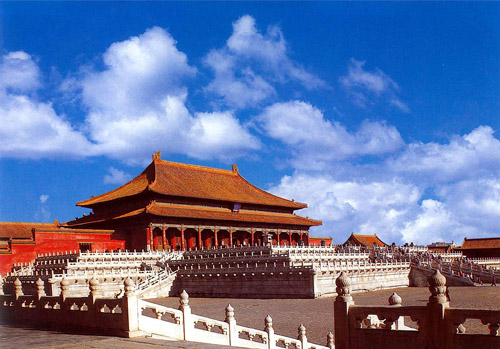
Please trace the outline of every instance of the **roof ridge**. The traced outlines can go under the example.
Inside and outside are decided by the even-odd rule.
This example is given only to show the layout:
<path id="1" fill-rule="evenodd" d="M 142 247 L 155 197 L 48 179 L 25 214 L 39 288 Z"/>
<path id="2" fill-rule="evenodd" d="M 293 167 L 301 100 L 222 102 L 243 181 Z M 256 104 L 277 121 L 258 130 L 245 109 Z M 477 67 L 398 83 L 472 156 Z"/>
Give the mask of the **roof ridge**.
<path id="1" fill-rule="evenodd" d="M 232 170 L 228 170 L 199 165 L 189 164 L 182 163 L 164 160 L 159 159 L 155 159 L 154 162 L 155 164 L 158 163 L 162 165 L 165 165 L 177 167 L 192 169 L 203 171 L 205 172 L 218 173 L 229 175 L 234 175 L 238 174 L 236 173 Z"/>
<path id="2" fill-rule="evenodd" d="M 261 192 L 267 195 L 283 200 L 290 202 L 295 204 L 297 208 L 306 208 L 308 207 L 307 204 L 303 203 L 297 202 L 294 200 L 293 199 L 291 200 L 284 198 L 278 196 L 268 192 L 256 186 L 251 183 L 238 173 L 237 174 L 238 178 L 239 178 L 245 182 L 249 185 Z"/>

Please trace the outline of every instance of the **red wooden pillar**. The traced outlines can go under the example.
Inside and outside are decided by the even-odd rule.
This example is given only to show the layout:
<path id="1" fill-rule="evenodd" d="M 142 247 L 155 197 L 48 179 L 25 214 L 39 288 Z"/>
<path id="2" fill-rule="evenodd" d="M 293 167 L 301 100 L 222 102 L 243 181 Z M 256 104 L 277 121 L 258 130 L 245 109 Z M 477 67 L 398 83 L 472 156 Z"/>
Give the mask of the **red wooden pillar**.
<path id="1" fill-rule="evenodd" d="M 213 230 L 214 231 L 215 247 L 218 248 L 219 244 L 218 246 L 217 231 L 215 227 Z"/>
<path id="2" fill-rule="evenodd" d="M 201 228 L 198 228 L 198 249 L 201 249 L 202 248 L 204 244 L 202 243 L 201 234 Z"/>
<path id="3" fill-rule="evenodd" d="M 287 232 L 289 233 L 289 245 L 292 246 L 292 232 L 291 231 Z"/>
<path id="4" fill-rule="evenodd" d="M 146 230 L 146 250 L 149 251 L 151 250 L 151 240 L 150 235 L 151 227 L 147 227 Z"/>
<path id="5" fill-rule="evenodd" d="M 277 245 L 280 246 L 280 232 L 278 231 L 276 232 L 277 240 Z"/>
<path id="6" fill-rule="evenodd" d="M 303 232 L 299 233 L 299 238 L 300 236 L 301 245 L 303 242 L 303 233 L 301 233 Z"/>
<path id="7" fill-rule="evenodd" d="M 184 227 L 181 227 L 181 249 L 182 251 L 185 250 L 185 242 L 184 231 Z"/>
<path id="8" fill-rule="evenodd" d="M 251 246 L 254 246 L 254 231 L 252 230 L 250 231 L 251 235 Z"/>
<path id="9" fill-rule="evenodd" d="M 306 232 L 307 236 L 307 245 L 308 247 L 310 243 L 309 240 L 309 234 L 307 233 Z"/>
<path id="10" fill-rule="evenodd" d="M 165 226 L 162 226 L 162 242 L 163 250 L 165 250 L 167 245 L 166 236 L 166 230 Z"/>
<path id="11" fill-rule="evenodd" d="M 232 247 L 233 245 L 233 233 L 231 229 L 229 231 L 229 247 Z"/>

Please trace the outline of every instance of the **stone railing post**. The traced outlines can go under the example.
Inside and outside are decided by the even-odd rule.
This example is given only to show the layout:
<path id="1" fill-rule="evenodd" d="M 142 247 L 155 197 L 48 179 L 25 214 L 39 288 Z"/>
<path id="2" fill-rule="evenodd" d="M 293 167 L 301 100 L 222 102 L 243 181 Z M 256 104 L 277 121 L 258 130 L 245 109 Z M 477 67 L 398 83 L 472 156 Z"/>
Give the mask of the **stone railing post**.
<path id="1" fill-rule="evenodd" d="M 3 277 L 0 273 L 0 295 L 4 295 L 3 285 L 4 285 Z"/>
<path id="2" fill-rule="evenodd" d="M 183 328 L 183 334 L 184 340 L 194 340 L 193 332 L 194 328 L 194 321 L 192 320 L 191 309 L 189 305 L 189 297 L 187 292 L 184 289 L 180 296 L 180 303 L 179 310 L 181 310 L 183 314 L 182 324 Z"/>
<path id="3" fill-rule="evenodd" d="M 449 306 L 446 296 L 446 278 L 441 274 L 439 270 L 436 270 L 433 275 L 428 278 L 429 285 L 429 289 L 431 293 L 427 306 L 428 316 L 428 348 L 441 348 L 445 347 L 445 340 L 446 336 L 445 331 L 445 323 L 444 319 L 446 310 Z"/>
<path id="4" fill-rule="evenodd" d="M 334 322 L 335 344 L 336 349 L 346 349 L 350 347 L 350 334 L 348 314 L 349 314 L 349 307 L 355 304 L 350 294 L 351 292 L 351 281 L 346 273 L 342 272 L 335 282 L 336 284 L 337 297 L 334 303 Z"/>
<path id="5" fill-rule="evenodd" d="M 43 280 L 40 279 L 42 278 L 38 278 L 36 282 L 35 282 L 37 290 L 37 298 L 39 302 L 41 298 L 41 297 L 46 296 L 46 294 L 44 288 L 44 284 Z"/>
<path id="6" fill-rule="evenodd" d="M 100 282 L 94 276 L 89 282 L 89 287 L 90 289 L 89 296 L 91 303 L 91 304 L 95 304 L 95 302 L 99 295 L 99 286 Z"/>
<path id="7" fill-rule="evenodd" d="M 268 349 L 275 349 L 276 347 L 276 341 L 273 327 L 272 326 L 272 319 L 270 315 L 267 315 L 265 319 L 265 331 L 267 334 L 267 339 Z"/>
<path id="8" fill-rule="evenodd" d="M 386 324 L 391 326 L 388 326 L 385 328 L 389 329 L 393 329 L 397 330 L 404 327 L 404 317 L 400 316 L 396 319 L 386 319 Z M 390 306 L 396 307 L 400 307 L 402 304 L 402 298 L 395 292 L 394 291 L 390 297 L 389 297 L 388 301 Z"/>
<path id="9" fill-rule="evenodd" d="M 228 323 L 228 345 L 231 346 L 236 346 L 238 341 L 238 333 L 236 327 L 236 321 L 234 315 L 234 309 L 230 304 L 226 307 L 225 311 L 226 313 L 225 322 Z"/>
<path id="10" fill-rule="evenodd" d="M 329 332 L 327 336 L 327 348 L 332 349 L 336 348 L 335 347 L 334 340 L 334 336 L 332 332 Z"/>
<path id="11" fill-rule="evenodd" d="M 123 301 L 124 310 L 122 310 L 124 317 L 124 321 L 126 321 L 125 327 L 129 334 L 139 330 L 139 322 L 138 322 L 140 310 L 138 306 L 138 301 L 136 293 L 136 289 L 134 281 L 129 277 L 124 282 L 124 292 L 125 290 Z"/>
<path id="12" fill-rule="evenodd" d="M 15 297 L 16 301 L 20 298 L 19 297 L 24 295 L 22 289 L 22 282 L 18 279 L 20 278 L 16 278 L 13 284 L 14 286 Z"/>
<path id="13" fill-rule="evenodd" d="M 304 327 L 302 323 L 298 328 L 298 340 L 300 340 L 302 349 L 305 349 L 309 348 L 307 339 L 306 334 L 306 330 L 305 325 Z"/>
<path id="14" fill-rule="evenodd" d="M 69 281 L 65 278 L 63 278 L 60 283 L 60 286 L 61 290 L 60 295 L 63 303 L 65 300 L 69 295 Z M 61 306 L 62 308 L 62 303 Z"/>

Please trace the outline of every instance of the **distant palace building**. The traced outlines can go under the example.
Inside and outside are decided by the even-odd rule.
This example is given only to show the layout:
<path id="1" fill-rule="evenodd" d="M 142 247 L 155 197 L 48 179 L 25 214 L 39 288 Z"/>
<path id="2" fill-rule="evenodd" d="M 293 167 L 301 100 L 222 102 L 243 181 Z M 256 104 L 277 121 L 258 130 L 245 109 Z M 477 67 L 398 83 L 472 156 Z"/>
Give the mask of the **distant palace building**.
<path id="1" fill-rule="evenodd" d="M 309 245 L 309 227 L 321 225 L 321 221 L 314 220 L 295 215 L 293 211 L 307 207 L 307 205 L 273 195 L 252 185 L 239 174 L 237 167 L 233 164 L 232 171 L 171 162 L 161 160 L 160 153 L 156 152 L 150 165 L 138 176 L 117 189 L 78 203 L 76 205 L 92 209 L 92 214 L 64 223 L 62 227 L 92 229 L 114 229 L 117 237 L 126 241 L 125 248 L 154 250 L 173 249 L 177 250 L 226 246 L 264 245 L 266 239 L 277 245 Z"/>
<path id="2" fill-rule="evenodd" d="M 457 249 L 462 251 L 463 255 L 469 258 L 500 257 L 500 237 L 494 237 L 492 238 L 474 238 L 476 239 L 464 238 L 463 245 Z"/>
<path id="3" fill-rule="evenodd" d="M 346 246 L 358 246 L 370 249 L 374 247 L 389 247 L 389 245 L 388 245 L 381 240 L 376 234 L 374 235 L 365 235 L 355 234 L 353 232 L 343 245 Z"/>

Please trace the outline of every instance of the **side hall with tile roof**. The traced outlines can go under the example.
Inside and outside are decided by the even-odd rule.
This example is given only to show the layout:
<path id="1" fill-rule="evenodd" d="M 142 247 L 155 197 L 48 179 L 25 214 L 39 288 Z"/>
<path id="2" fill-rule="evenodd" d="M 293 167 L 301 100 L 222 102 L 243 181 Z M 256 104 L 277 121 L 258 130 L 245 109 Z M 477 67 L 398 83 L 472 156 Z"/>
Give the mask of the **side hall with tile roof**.
<path id="1" fill-rule="evenodd" d="M 361 246 L 369 249 L 375 247 L 373 246 L 380 247 L 389 247 L 389 245 L 388 245 L 381 240 L 377 235 L 364 235 L 356 234 L 352 233 L 349 238 L 348 238 L 344 244 L 344 245 Z"/>
<path id="2" fill-rule="evenodd" d="M 465 237 L 461 247 L 455 249 L 462 251 L 463 255 L 469 258 L 499 257 L 500 257 L 500 237 L 493 238 L 477 238 L 471 239 Z"/>

